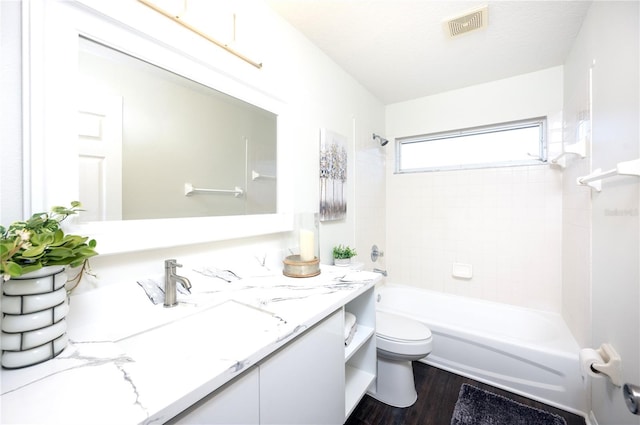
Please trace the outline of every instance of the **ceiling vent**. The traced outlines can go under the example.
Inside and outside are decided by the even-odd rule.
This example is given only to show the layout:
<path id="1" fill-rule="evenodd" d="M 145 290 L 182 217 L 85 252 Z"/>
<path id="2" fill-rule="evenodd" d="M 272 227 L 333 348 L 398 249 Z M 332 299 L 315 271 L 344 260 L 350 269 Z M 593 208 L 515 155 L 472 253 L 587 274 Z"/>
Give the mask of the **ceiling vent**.
<path id="1" fill-rule="evenodd" d="M 487 26 L 488 18 L 488 7 L 486 5 L 479 8 L 466 12 L 464 15 L 450 19 L 445 22 L 446 31 L 450 38 L 453 38 L 465 33 L 484 28 Z"/>

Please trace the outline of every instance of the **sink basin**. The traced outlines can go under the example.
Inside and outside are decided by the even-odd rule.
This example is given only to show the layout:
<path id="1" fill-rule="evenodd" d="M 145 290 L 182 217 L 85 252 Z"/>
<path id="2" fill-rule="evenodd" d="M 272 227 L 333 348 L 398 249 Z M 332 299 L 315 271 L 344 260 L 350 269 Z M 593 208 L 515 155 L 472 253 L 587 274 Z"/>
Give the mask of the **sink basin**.
<path id="1" fill-rule="evenodd" d="M 128 356 L 145 369 L 152 368 L 157 372 L 161 371 L 172 365 L 206 365 L 221 361 L 233 363 L 242 361 L 266 345 L 277 341 L 291 326 L 270 312 L 235 301 L 227 301 L 221 304 L 171 322 L 119 340 L 117 344 Z"/>

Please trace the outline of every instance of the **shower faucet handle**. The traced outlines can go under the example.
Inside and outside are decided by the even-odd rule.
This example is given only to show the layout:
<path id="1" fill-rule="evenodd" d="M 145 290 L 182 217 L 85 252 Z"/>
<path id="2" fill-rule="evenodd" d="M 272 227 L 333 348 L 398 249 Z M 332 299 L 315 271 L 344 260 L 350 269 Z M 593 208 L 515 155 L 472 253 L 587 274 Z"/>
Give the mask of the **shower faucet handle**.
<path id="1" fill-rule="evenodd" d="M 379 257 L 383 257 L 384 256 L 384 252 L 379 250 L 377 246 L 377 245 L 374 244 L 371 249 L 371 258 L 372 262 L 376 262 L 377 261 Z"/>

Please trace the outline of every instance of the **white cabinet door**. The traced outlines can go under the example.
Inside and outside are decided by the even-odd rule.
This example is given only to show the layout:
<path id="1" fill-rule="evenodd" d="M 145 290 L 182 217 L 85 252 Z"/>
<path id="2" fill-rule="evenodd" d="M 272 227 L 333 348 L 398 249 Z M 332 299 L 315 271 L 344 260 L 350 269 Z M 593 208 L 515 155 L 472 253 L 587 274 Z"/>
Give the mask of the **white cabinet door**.
<path id="1" fill-rule="evenodd" d="M 343 310 L 339 310 L 273 355 L 260 365 L 260 424 L 294 424 L 298 425 L 323 424 L 342 424 L 344 420 L 345 405 L 344 394 L 344 355 Z"/>
<path id="2" fill-rule="evenodd" d="M 259 375 L 258 366 L 212 393 L 170 421 L 169 424 L 210 424 L 214 425 L 251 424 L 259 424 L 260 397 L 259 392 Z"/>

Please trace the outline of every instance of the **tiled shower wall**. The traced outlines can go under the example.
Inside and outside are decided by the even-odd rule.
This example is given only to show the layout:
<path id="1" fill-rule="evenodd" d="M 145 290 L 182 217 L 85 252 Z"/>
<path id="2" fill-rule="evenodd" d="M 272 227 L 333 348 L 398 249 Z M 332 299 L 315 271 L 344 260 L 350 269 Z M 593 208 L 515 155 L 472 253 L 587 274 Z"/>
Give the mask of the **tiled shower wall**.
<path id="1" fill-rule="evenodd" d="M 386 210 L 389 225 L 388 240 L 389 281 L 434 290 L 528 307 L 559 312 L 561 307 L 561 233 L 562 213 L 561 174 L 547 165 L 396 175 L 391 179 L 387 190 L 393 194 L 394 203 Z M 471 279 L 462 279 L 451 276 L 454 263 L 471 264 L 473 275 Z"/>
<path id="2" fill-rule="evenodd" d="M 547 165 L 542 165 L 404 174 L 393 174 L 394 147 L 390 142 L 387 157 L 387 260 L 390 282 L 560 313 L 562 308 L 562 171 Z M 563 68 L 557 67 L 532 73 L 387 106 L 387 137 L 396 138 L 544 116 L 548 119 L 549 157 L 553 158 L 561 151 L 563 94 Z M 451 275 L 454 262 L 472 266 L 472 279 L 457 278 Z"/>
<path id="3" fill-rule="evenodd" d="M 385 170 L 385 150 L 367 134 L 361 144 L 357 144 L 357 154 L 355 171 L 356 189 L 356 237 L 355 244 L 358 254 L 355 261 L 362 264 L 367 271 L 376 268 L 386 270 L 386 256 L 379 257 L 374 263 L 371 259 L 371 246 L 376 245 L 384 252 L 387 244 L 385 232 L 386 215 L 387 209 L 385 205 L 386 201 L 385 196 L 386 191 Z"/>

